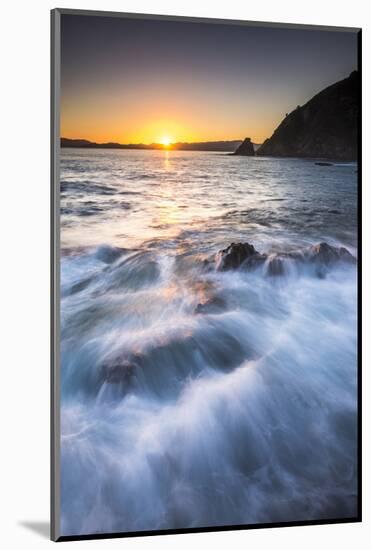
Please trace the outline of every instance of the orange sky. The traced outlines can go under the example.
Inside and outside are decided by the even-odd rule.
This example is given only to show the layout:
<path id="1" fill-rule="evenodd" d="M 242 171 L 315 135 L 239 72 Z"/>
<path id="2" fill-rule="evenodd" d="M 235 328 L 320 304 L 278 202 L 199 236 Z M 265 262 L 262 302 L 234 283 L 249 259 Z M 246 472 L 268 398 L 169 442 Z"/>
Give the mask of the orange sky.
<path id="1" fill-rule="evenodd" d="M 61 137 L 80 138 L 98 142 L 143 143 L 161 142 L 166 135 L 171 142 L 188 141 L 234 140 L 249 137 L 257 144 L 270 136 L 287 112 L 304 103 L 323 88 L 347 76 L 357 65 L 356 34 L 331 31 L 196 23 L 178 21 L 133 19 L 69 15 L 63 15 L 61 22 Z"/>
<path id="2" fill-rule="evenodd" d="M 62 102 L 61 119 L 61 136 L 72 138 L 82 138 L 101 143 L 110 141 L 122 143 L 161 143 L 166 136 L 171 142 L 186 142 L 243 139 L 247 135 L 259 144 L 270 135 L 282 117 L 282 113 L 267 110 L 251 114 L 236 120 L 232 108 L 219 112 L 211 106 L 189 106 L 176 106 L 174 102 L 160 101 L 146 109 L 143 105 L 132 104 L 130 110 L 114 102 L 108 107 L 105 101 L 95 97 L 91 101 L 79 102 L 72 104 Z"/>

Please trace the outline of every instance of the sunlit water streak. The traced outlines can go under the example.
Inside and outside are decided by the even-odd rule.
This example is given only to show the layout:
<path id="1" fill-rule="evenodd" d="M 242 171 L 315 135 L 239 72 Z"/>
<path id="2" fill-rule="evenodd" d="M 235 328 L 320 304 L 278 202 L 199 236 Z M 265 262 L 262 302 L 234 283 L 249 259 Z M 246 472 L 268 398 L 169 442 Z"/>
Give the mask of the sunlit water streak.
<path id="1" fill-rule="evenodd" d="M 295 250 L 319 241 L 345 246 L 356 255 L 356 168 L 355 164 L 319 167 L 312 160 L 249 158 L 235 158 L 223 154 L 165 151 L 110 151 L 64 150 L 62 154 L 61 189 L 62 227 L 61 305 L 62 479 L 62 534 L 183 528 L 355 516 L 356 510 L 356 267 L 336 265 L 321 279 L 294 267 L 284 277 L 268 278 L 263 271 L 219 273 L 202 262 L 231 242 L 247 241 L 263 252 Z M 213 306 L 200 311 L 197 306 L 209 303 Z"/>

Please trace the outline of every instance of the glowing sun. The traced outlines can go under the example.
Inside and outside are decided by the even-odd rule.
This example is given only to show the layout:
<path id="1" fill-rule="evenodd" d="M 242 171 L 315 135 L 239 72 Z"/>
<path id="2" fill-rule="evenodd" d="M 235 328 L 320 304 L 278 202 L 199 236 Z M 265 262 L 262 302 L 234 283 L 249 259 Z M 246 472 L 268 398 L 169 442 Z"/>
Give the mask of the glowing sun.
<path id="1" fill-rule="evenodd" d="M 168 136 L 163 136 L 160 141 L 161 144 L 165 147 L 167 147 L 171 145 L 172 141 L 170 137 Z"/>

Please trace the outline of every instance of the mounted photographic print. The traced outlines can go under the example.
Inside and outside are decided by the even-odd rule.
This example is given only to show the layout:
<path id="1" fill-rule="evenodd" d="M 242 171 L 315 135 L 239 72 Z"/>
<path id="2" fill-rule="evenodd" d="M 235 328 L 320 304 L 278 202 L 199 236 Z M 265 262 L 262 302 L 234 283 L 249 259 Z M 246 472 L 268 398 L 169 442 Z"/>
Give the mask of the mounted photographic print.
<path id="1" fill-rule="evenodd" d="M 52 539 L 63 540 L 361 521 L 360 454 L 360 285 L 361 70 L 360 29 L 112 13 L 57 9 L 52 15 Z"/>

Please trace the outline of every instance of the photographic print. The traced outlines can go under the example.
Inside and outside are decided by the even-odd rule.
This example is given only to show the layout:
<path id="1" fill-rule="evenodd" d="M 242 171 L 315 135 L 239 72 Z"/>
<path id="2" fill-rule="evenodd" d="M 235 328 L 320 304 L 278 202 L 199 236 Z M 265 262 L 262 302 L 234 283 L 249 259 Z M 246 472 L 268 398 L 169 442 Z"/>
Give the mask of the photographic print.
<path id="1" fill-rule="evenodd" d="M 54 540 L 335 522 L 360 521 L 358 315 L 360 163 L 360 29 L 56 10 L 52 12 L 53 34 L 53 314 L 52 519 Z"/>

